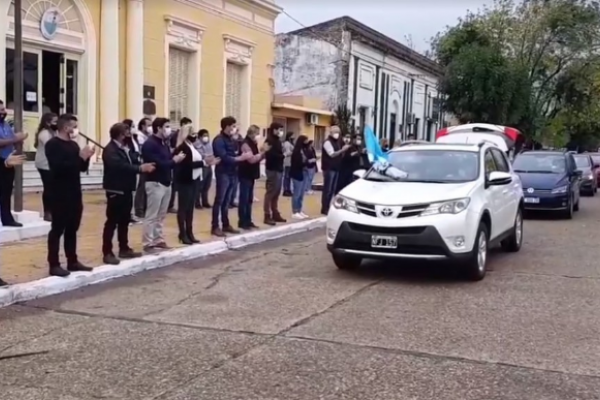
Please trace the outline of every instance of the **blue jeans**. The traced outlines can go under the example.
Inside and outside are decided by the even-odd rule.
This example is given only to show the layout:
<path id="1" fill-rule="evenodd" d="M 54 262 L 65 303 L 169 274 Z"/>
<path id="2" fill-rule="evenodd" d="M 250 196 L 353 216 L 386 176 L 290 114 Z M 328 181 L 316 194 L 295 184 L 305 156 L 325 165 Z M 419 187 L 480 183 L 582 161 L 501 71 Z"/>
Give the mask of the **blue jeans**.
<path id="1" fill-rule="evenodd" d="M 302 212 L 303 204 L 303 200 L 305 193 L 305 181 L 301 180 L 291 179 L 292 189 L 292 210 L 293 214 Z"/>
<path id="2" fill-rule="evenodd" d="M 314 168 L 308 168 L 304 170 L 305 191 L 306 192 L 312 190 L 313 180 L 314 182 L 314 177 L 316 173 L 316 168 L 312 167 Z"/>
<path id="3" fill-rule="evenodd" d="M 336 191 L 338 178 L 338 171 L 323 171 L 323 177 L 324 179 L 323 184 L 321 204 L 321 213 L 326 214 L 328 213 L 331 202 Z"/>
<path id="4" fill-rule="evenodd" d="M 292 167 L 287 166 L 285 168 L 284 166 L 283 183 L 283 189 L 284 193 L 288 193 L 292 190 L 291 183 L 291 178 L 289 174 L 290 172 L 290 168 Z"/>
<path id="5" fill-rule="evenodd" d="M 236 176 L 232 176 L 233 181 L 232 186 L 233 184 L 233 187 L 229 202 L 230 205 L 234 205 L 236 202 L 238 194 L 239 179 L 238 176 L 234 175 Z"/>
<path id="6" fill-rule="evenodd" d="M 228 214 L 230 201 L 236 180 L 237 180 L 235 176 L 221 173 L 215 173 L 216 187 L 216 191 L 212 211 L 212 221 L 211 226 L 213 230 L 219 228 L 219 219 L 220 219 L 223 227 L 229 227 L 230 225 Z"/>
<path id="7" fill-rule="evenodd" d="M 254 188 L 255 180 L 242 178 L 243 179 L 239 179 L 239 193 L 238 214 L 239 218 L 238 225 L 240 228 L 244 228 L 248 227 L 252 225 L 252 208 L 254 197 Z"/>

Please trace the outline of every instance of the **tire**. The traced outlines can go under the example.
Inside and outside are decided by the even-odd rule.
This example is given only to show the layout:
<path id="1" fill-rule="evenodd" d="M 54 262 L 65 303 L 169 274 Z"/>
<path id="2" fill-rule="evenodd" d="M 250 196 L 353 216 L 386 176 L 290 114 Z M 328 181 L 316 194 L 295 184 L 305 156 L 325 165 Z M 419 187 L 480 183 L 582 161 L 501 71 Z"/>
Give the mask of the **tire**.
<path id="1" fill-rule="evenodd" d="M 566 211 L 563 211 L 564 218 L 567 219 L 571 219 L 573 218 L 574 208 L 574 203 L 573 205 L 574 200 L 572 196 L 571 199 L 569 202 L 569 203 L 568 207 Z"/>
<path id="2" fill-rule="evenodd" d="M 522 210 L 520 207 L 517 211 L 515 218 L 515 221 L 512 234 L 507 238 L 500 243 L 504 251 L 511 252 L 517 252 L 521 249 L 523 238 L 523 215 Z"/>
<path id="3" fill-rule="evenodd" d="M 464 277 L 470 281 L 480 281 L 485 278 L 489 244 L 488 240 L 489 236 L 488 228 L 484 223 L 480 223 L 477 232 L 471 253 L 464 266 Z M 480 256 L 483 251 L 482 258 Z"/>
<path id="4" fill-rule="evenodd" d="M 355 270 L 359 268 L 362 262 L 362 258 L 354 256 L 337 255 L 333 255 L 333 261 L 337 268 L 341 270 Z"/>

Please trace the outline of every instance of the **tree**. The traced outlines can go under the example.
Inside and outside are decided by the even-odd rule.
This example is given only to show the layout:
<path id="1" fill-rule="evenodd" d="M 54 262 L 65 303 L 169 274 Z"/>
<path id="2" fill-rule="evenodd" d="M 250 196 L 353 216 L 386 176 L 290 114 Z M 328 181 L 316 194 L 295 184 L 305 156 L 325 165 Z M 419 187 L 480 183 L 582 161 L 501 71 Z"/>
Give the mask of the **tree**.
<path id="1" fill-rule="evenodd" d="M 433 52 L 446 71 L 440 90 L 447 96 L 446 109 L 460 117 L 464 116 L 483 121 L 517 126 L 525 133 L 535 137 L 548 133 L 549 128 L 560 126 L 554 120 L 566 105 L 562 91 L 565 87 L 565 75 L 574 74 L 600 62 L 600 9 L 596 1 L 582 0 L 523 0 L 518 3 L 508 0 L 498 0 L 491 7 L 482 9 L 475 13 L 470 12 L 454 26 L 439 34 L 433 41 Z M 457 98 L 471 93 L 471 97 L 466 100 Z"/>
<path id="2" fill-rule="evenodd" d="M 353 134 L 352 120 L 353 115 L 351 109 L 347 106 L 348 105 L 344 103 L 338 105 L 334 111 L 334 124 L 340 128 L 342 136 L 348 134 Z"/>

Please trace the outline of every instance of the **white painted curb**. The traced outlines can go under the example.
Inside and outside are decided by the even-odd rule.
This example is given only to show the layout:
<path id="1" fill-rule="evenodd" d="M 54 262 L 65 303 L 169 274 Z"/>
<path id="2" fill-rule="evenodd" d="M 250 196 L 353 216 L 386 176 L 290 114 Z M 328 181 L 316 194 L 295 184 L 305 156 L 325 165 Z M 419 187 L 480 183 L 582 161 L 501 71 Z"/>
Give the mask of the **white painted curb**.
<path id="1" fill-rule="evenodd" d="M 136 274 L 145 271 L 168 266 L 178 263 L 221 253 L 226 251 L 264 242 L 320 228 L 325 225 L 326 217 L 314 219 L 228 237 L 222 240 L 199 244 L 167 251 L 154 255 L 148 255 L 135 259 L 123 261 L 118 265 L 105 265 L 97 267 L 91 272 L 83 272 L 73 273 L 68 277 L 64 278 L 56 277 L 48 277 L 36 281 L 8 286 L 7 288 L 0 288 L 0 307 L 4 307 L 15 303 L 27 301 L 60 293 L 103 282 L 117 278 Z"/>

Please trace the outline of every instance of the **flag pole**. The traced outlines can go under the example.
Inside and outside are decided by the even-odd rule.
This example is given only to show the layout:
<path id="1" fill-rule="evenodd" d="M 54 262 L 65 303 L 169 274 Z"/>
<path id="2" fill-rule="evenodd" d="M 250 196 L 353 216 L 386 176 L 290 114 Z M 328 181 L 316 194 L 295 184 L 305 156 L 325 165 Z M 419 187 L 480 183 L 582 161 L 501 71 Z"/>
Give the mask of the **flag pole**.
<path id="1" fill-rule="evenodd" d="M 13 128 L 15 133 L 23 132 L 23 60 L 22 37 L 22 0 L 14 0 L 14 81 L 13 110 L 14 114 L 13 119 Z M 23 210 L 23 166 L 15 166 L 14 194 L 14 209 L 17 213 Z M 16 144 L 16 150 L 19 155 L 23 150 L 23 142 Z"/>

